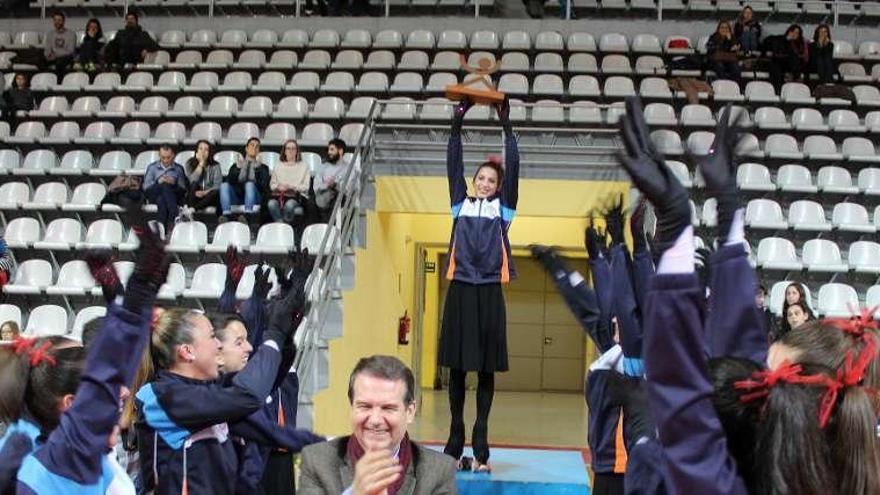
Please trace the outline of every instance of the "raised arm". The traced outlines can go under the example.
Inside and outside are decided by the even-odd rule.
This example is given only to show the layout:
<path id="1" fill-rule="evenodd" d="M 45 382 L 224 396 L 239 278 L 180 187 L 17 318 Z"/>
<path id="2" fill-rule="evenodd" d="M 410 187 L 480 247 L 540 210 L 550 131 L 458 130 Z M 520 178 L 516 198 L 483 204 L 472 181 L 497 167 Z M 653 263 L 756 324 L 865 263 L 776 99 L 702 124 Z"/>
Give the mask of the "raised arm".
<path id="1" fill-rule="evenodd" d="M 179 383 L 171 393 L 159 394 L 155 383 L 147 384 L 139 390 L 136 396 L 147 424 L 158 431 L 169 444 L 181 443 L 186 438 L 182 438 L 177 442 L 173 441 L 170 436 L 163 435 L 163 430 L 171 432 L 180 432 L 182 428 L 192 433 L 222 422 L 239 420 L 253 413 L 262 407 L 272 388 L 282 356 L 274 344 L 264 343 L 259 348 L 242 371 L 236 374 L 229 383 L 219 383 L 208 385 L 201 383 Z"/>
<path id="2" fill-rule="evenodd" d="M 655 244 L 660 255 L 657 271 L 647 295 L 644 317 L 645 326 L 644 359 L 647 379 L 649 404 L 656 423 L 671 481 L 677 493 L 743 495 L 747 493 L 742 479 L 738 477 L 735 464 L 728 453 L 725 435 L 711 400 L 712 391 L 703 341 L 703 295 L 694 271 L 693 228 L 690 224 L 690 211 L 686 192 L 665 164 L 650 139 L 641 104 L 637 97 L 627 98 L 627 112 L 620 125 L 626 151 L 619 159 L 635 185 L 655 207 L 657 214 L 657 234 Z"/>
<path id="3" fill-rule="evenodd" d="M 746 358 L 762 364 L 766 361 L 768 342 L 759 311 L 754 300 L 758 285 L 755 271 L 749 264 L 745 247 L 744 222 L 744 211 L 737 196 L 735 150 L 737 140 L 736 129 L 731 126 L 730 120 L 738 121 L 738 115 L 731 119 L 731 106 L 723 110 L 717 127 L 711 154 L 701 161 L 700 166 L 710 196 L 717 199 L 718 209 L 718 237 L 720 248 L 710 259 L 711 264 L 709 286 L 712 294 L 706 326 L 709 353 L 712 357 L 725 356 Z"/>
<path id="4" fill-rule="evenodd" d="M 182 429 L 194 432 L 221 422 L 231 422 L 239 420 L 259 410 L 275 386 L 282 358 L 281 350 L 291 338 L 293 330 L 293 313 L 297 307 L 301 307 L 303 295 L 300 289 L 277 301 L 273 308 L 265 335 L 265 339 L 243 370 L 239 372 L 230 380 L 209 385 L 201 383 L 191 384 L 187 382 L 177 383 L 172 393 L 157 394 L 154 382 L 145 386 L 137 393 L 146 422 L 155 429 L 164 428 L 166 434 L 162 437 L 169 443 L 180 443 L 180 438 L 173 439 L 168 432 L 178 432 Z"/>
<path id="5" fill-rule="evenodd" d="M 164 252 L 164 244 L 156 233 L 145 226 L 143 217 L 131 215 L 131 223 L 140 235 L 140 247 L 135 267 L 123 296 L 110 305 L 100 330 L 90 348 L 83 373 L 72 406 L 62 414 L 59 425 L 49 436 L 44 446 L 27 463 L 36 460 L 44 467 L 65 478 L 79 482 L 95 483 L 100 475 L 102 460 L 107 451 L 109 439 L 119 419 L 120 407 L 120 390 L 131 383 L 148 341 L 153 302 L 167 272 L 168 262 Z M 33 487 L 28 482 L 35 471 L 24 466 L 18 475 L 21 483 Z"/>
<path id="6" fill-rule="evenodd" d="M 516 138 L 510 120 L 510 104 L 507 99 L 501 104 L 497 105 L 496 109 L 504 131 L 504 146 L 505 160 L 504 179 L 501 189 L 502 201 L 505 212 L 504 219 L 508 222 L 512 221 L 518 202 L 518 189 L 520 160 Z"/>
<path id="7" fill-rule="evenodd" d="M 595 340 L 598 348 L 603 353 L 615 345 L 612 324 L 612 296 L 613 287 L 610 263 L 606 257 L 601 245 L 601 236 L 591 224 L 585 231 L 585 244 L 590 257 L 589 264 L 592 276 L 593 288 L 595 292 L 599 313 Z"/>
<path id="8" fill-rule="evenodd" d="M 644 222 L 647 203 L 642 200 L 638 204 L 633 212 L 630 222 L 631 231 L 633 242 L 633 266 L 632 264 L 633 287 L 637 305 L 640 311 L 645 307 L 645 302 L 646 294 L 651 279 L 654 275 L 654 264 L 645 233 L 644 226 Z"/>
<path id="9" fill-rule="evenodd" d="M 613 346 L 611 339 L 606 335 L 599 336 L 598 327 L 600 313 L 595 293 L 588 285 L 581 274 L 576 271 L 569 270 L 550 248 L 542 246 L 532 246 L 532 253 L 543 265 L 553 279 L 558 291 L 584 330 L 598 348 L 603 353 Z"/>
<path id="10" fill-rule="evenodd" d="M 612 249 L 611 276 L 613 281 L 612 296 L 614 308 L 613 313 L 617 318 L 618 326 L 620 334 L 619 338 L 624 357 L 624 372 L 627 376 L 640 377 L 644 375 L 644 365 L 642 359 L 642 342 L 643 336 L 641 315 L 637 305 L 628 267 L 629 263 L 627 250 L 625 244 L 616 244 Z"/>
<path id="11" fill-rule="evenodd" d="M 467 186 L 464 176 L 463 151 L 461 137 L 461 129 L 463 122 L 463 118 L 472 105 L 468 100 L 462 100 L 454 109 L 453 121 L 447 147 L 447 172 L 451 207 L 453 218 L 457 218 L 459 212 L 462 204 L 467 196 Z"/>

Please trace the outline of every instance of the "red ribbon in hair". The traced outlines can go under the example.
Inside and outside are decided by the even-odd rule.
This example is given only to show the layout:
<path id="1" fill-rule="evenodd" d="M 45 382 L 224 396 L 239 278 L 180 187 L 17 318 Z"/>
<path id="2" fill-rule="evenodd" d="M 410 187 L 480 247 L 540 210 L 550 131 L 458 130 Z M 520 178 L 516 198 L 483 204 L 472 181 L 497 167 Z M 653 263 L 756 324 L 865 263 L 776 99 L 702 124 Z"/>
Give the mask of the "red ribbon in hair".
<path id="1" fill-rule="evenodd" d="M 12 341 L 12 345 L 14 353 L 18 355 L 29 354 L 33 346 L 37 339 L 18 336 Z"/>
<path id="2" fill-rule="evenodd" d="M 52 347 L 52 343 L 48 341 L 44 341 L 38 348 L 34 349 L 32 348 L 30 352 L 30 362 L 31 366 L 37 366 L 43 362 L 44 362 L 54 367 L 57 363 L 55 357 L 48 352 Z"/>
<path id="3" fill-rule="evenodd" d="M 740 398 L 741 402 L 746 403 L 765 398 L 769 395 L 770 390 L 780 381 L 787 382 L 792 382 L 794 378 L 798 376 L 802 370 L 801 366 L 786 361 L 775 370 L 758 371 L 753 373 L 750 379 L 738 381 L 734 383 L 734 389 L 746 392 Z"/>
<path id="4" fill-rule="evenodd" d="M 845 333 L 855 337 L 863 337 L 867 330 L 878 330 L 880 326 L 873 316 L 878 306 L 868 309 L 863 309 L 856 315 L 851 318 L 834 318 L 822 320 L 822 323 L 837 328 Z"/>
<path id="5" fill-rule="evenodd" d="M 14 340 L 12 345 L 15 354 L 22 356 L 28 356 L 29 362 L 32 367 L 37 366 L 44 362 L 52 366 L 57 364 L 55 357 L 49 353 L 52 347 L 52 343 L 48 341 L 44 341 L 40 346 L 35 348 L 36 338 L 19 337 Z"/>
<path id="6" fill-rule="evenodd" d="M 486 161 L 494 164 L 500 166 L 502 165 L 502 161 L 501 156 L 497 155 L 489 155 L 486 157 Z"/>
<path id="7" fill-rule="evenodd" d="M 840 391 L 845 388 L 861 386 L 868 368 L 877 355 L 877 344 L 875 339 L 868 335 L 863 348 L 857 358 L 853 359 L 852 351 L 847 353 L 843 366 L 838 371 L 836 379 L 821 374 L 811 375 L 801 375 L 802 367 L 786 361 L 776 370 L 755 372 L 750 379 L 734 382 L 734 388 L 747 392 L 739 399 L 745 403 L 766 398 L 773 387 L 780 382 L 827 388 L 820 400 L 818 415 L 819 426 L 824 429 L 828 424 L 836 406 Z"/>

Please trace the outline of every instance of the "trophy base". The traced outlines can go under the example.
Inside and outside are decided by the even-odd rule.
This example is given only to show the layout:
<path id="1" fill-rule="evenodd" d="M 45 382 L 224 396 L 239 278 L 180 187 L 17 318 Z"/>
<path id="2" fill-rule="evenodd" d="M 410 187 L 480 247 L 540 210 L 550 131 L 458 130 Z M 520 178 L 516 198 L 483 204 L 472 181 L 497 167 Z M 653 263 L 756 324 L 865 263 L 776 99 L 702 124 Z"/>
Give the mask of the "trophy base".
<path id="1" fill-rule="evenodd" d="M 505 98 L 505 94 L 497 91 L 474 89 L 467 86 L 457 85 L 450 85 L 445 88 L 445 93 L 447 98 L 454 101 L 469 100 L 476 104 L 492 105 L 502 103 Z"/>

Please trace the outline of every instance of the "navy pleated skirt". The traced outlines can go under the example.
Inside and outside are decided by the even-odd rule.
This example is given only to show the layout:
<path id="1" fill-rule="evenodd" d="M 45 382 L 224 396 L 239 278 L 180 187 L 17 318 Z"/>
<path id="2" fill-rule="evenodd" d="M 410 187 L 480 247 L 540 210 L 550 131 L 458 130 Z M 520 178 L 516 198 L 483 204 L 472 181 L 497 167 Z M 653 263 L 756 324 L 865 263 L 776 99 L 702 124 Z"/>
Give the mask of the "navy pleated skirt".
<path id="1" fill-rule="evenodd" d="M 477 285 L 453 280 L 449 286 L 445 301 L 440 339 L 438 363 L 442 366 L 466 371 L 489 372 L 504 372 L 509 370 L 506 333 L 506 310 L 502 289 L 500 283 Z"/>

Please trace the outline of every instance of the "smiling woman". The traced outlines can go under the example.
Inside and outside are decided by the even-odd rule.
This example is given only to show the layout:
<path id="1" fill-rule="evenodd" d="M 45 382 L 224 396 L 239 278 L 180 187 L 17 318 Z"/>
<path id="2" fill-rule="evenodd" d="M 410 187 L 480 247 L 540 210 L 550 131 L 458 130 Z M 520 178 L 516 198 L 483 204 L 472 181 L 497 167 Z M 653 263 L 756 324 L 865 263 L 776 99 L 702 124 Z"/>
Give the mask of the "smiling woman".
<path id="1" fill-rule="evenodd" d="M 247 363 L 253 348 L 248 340 L 247 329 L 241 317 L 235 314 L 223 314 L 214 316 L 213 321 L 214 329 L 214 335 L 220 343 L 221 348 L 217 356 L 217 365 L 222 373 L 232 373 L 240 371 Z"/>
<path id="2" fill-rule="evenodd" d="M 468 196 L 464 175 L 461 129 L 464 116 L 472 104 L 465 99 L 456 107 L 447 153 L 447 162 L 450 197 L 454 224 L 445 276 L 450 282 L 443 314 L 438 363 L 450 368 L 449 394 L 451 419 L 449 436 L 444 452 L 459 462 L 459 468 L 465 465 L 461 460 L 465 439 L 465 428 L 463 416 L 466 373 L 470 371 L 478 372 L 477 416 L 472 435 L 476 471 L 489 472 L 488 418 L 494 394 L 494 373 L 508 371 L 505 303 L 500 285 L 516 277 L 511 254 L 508 231 L 517 210 L 519 159 L 517 142 L 509 120 L 509 103 L 505 101 L 495 107 L 504 129 L 506 168 L 493 160 L 480 164 L 473 178 L 474 197 Z"/>

